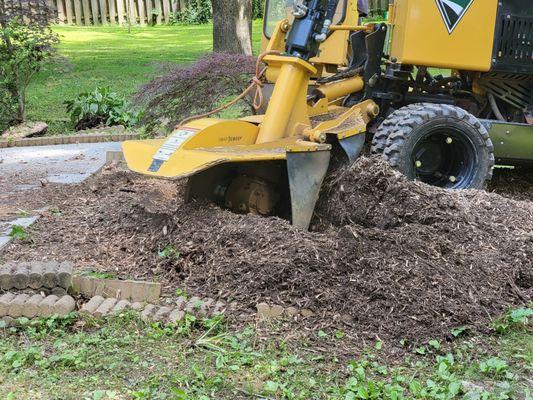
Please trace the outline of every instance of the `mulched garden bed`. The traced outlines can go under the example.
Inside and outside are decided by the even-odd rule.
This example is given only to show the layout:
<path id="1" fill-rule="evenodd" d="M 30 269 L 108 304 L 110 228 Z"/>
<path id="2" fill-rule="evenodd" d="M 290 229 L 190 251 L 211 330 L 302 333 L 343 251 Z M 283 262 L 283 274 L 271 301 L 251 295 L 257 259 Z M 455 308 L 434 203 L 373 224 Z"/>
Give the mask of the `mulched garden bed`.
<path id="1" fill-rule="evenodd" d="M 124 278 L 154 279 L 164 282 L 168 295 L 178 287 L 193 295 L 238 302 L 237 315 L 250 313 L 259 301 L 312 309 L 317 315 L 303 323 L 312 329 L 343 329 L 356 339 L 410 340 L 419 342 L 432 338 L 448 338 L 452 329 L 461 325 L 483 330 L 491 319 L 513 306 L 529 304 L 533 294 L 533 201 L 519 201 L 482 191 L 450 192 L 408 181 L 379 159 L 362 158 L 353 166 L 329 177 L 310 232 L 299 231 L 281 219 L 236 215 L 207 204 L 184 204 L 181 199 L 183 184 L 151 179 L 111 169 L 78 186 L 57 188 L 54 194 L 54 212 L 46 214 L 31 232 L 32 243 L 14 243 L 0 258 L 34 260 L 50 259 L 74 261 L 79 269 L 89 268 L 115 273 Z"/>

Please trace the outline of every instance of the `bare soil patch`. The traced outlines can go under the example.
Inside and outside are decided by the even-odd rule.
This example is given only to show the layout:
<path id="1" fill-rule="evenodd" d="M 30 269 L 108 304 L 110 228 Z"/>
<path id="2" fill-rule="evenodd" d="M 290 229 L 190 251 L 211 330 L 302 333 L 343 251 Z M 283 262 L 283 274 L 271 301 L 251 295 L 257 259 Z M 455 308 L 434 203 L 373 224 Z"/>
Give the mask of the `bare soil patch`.
<path id="1" fill-rule="evenodd" d="M 196 295 L 238 302 L 237 314 L 250 312 L 259 301 L 313 309 L 317 316 L 304 322 L 311 329 L 343 329 L 359 340 L 380 338 L 386 340 L 411 339 L 415 341 L 449 337 L 452 327 L 465 326 L 481 329 L 510 306 L 531 302 L 533 291 L 533 202 L 515 200 L 482 191 L 449 192 L 408 181 L 380 160 L 363 158 L 350 168 L 338 172 L 329 178 L 313 224 L 313 232 L 300 232 L 281 219 L 236 215 L 207 204 L 184 204 L 181 198 L 183 184 L 145 178 L 121 171 L 107 171 L 78 186 L 66 187 L 54 203 L 60 213 L 47 213 L 37 224 L 32 233 L 33 244 L 14 243 L 0 258 L 35 260 L 50 259 L 74 261 L 79 268 L 90 268 L 117 273 L 120 277 L 154 279 L 164 282 L 168 294 L 178 287 Z M 158 253 L 169 246 L 178 251 L 179 257 L 161 258 Z"/>

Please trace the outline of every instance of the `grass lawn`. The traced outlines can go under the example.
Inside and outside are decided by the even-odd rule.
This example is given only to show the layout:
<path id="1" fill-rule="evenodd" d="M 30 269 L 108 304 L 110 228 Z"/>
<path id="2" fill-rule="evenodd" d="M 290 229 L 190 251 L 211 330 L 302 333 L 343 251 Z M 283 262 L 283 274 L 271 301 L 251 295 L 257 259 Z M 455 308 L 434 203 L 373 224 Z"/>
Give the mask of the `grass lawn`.
<path id="1" fill-rule="evenodd" d="M 130 35 L 126 28 L 114 27 L 87 27 L 57 26 L 53 29 L 60 35 L 61 41 L 58 53 L 66 59 L 60 62 L 49 63 L 43 71 L 38 74 L 30 86 L 28 96 L 28 119 L 33 120 L 41 120 L 50 124 L 50 134 L 61 134 L 72 130 L 63 102 L 74 97 L 79 93 L 92 90 L 97 86 L 108 86 L 114 91 L 127 96 L 135 92 L 139 85 L 150 80 L 157 73 L 159 64 L 167 62 L 179 64 L 193 62 L 204 54 L 212 50 L 212 24 L 192 26 L 162 26 L 141 28 L 136 26 Z M 254 46 L 258 50 L 261 37 L 261 21 L 255 21 L 254 26 Z"/>
<path id="2" fill-rule="evenodd" d="M 0 398 L 9 400 L 28 399 L 96 400 L 113 399 L 233 400 L 238 399 L 327 399 L 344 400 L 367 399 L 385 400 L 418 399 L 481 399 L 486 400 L 531 399 L 528 387 L 533 369 L 533 344 L 526 328 L 508 330 L 505 334 L 461 339 L 449 347 L 433 341 L 396 361 L 386 361 L 383 355 L 391 344 L 377 342 L 361 355 L 340 362 L 328 349 L 348 345 L 351 339 L 338 331 L 333 333 L 317 332 L 314 340 L 285 340 L 287 331 L 278 331 L 280 324 L 268 323 L 271 336 L 258 335 L 256 328 L 265 329 L 264 323 L 231 332 L 221 320 L 196 321 L 188 320 L 173 328 L 146 325 L 129 313 L 103 321 L 67 319 L 35 320 L 20 328 L 0 329 Z"/>

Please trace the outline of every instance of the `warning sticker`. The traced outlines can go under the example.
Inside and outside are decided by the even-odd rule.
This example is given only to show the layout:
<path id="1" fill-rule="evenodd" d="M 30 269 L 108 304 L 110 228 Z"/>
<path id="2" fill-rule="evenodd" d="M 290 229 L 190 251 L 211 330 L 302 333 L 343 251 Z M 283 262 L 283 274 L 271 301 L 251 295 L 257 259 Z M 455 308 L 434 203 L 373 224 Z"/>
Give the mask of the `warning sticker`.
<path id="1" fill-rule="evenodd" d="M 181 129 L 172 133 L 154 156 L 153 158 L 157 160 L 166 161 L 174 154 L 176 150 L 180 148 L 183 143 L 197 132 L 196 130 L 188 129 Z"/>
<path id="2" fill-rule="evenodd" d="M 196 134 L 197 130 L 184 128 L 186 129 L 180 129 L 176 131 L 171 134 L 153 157 L 153 162 L 148 171 L 157 172 L 161 167 L 185 142 L 195 134 Z"/>

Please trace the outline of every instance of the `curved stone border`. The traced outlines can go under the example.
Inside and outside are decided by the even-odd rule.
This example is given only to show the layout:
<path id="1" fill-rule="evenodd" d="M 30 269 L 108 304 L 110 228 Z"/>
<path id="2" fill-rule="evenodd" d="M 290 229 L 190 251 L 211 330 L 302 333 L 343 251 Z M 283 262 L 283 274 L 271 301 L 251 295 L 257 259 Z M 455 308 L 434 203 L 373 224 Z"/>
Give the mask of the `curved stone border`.
<path id="1" fill-rule="evenodd" d="M 205 318 L 208 318 L 225 313 L 226 308 L 225 304 L 221 302 L 216 302 L 212 299 L 201 299 L 195 296 L 189 300 L 182 297 L 178 298 L 175 306 L 160 306 L 152 304 L 145 304 L 138 302 L 132 303 L 126 300 L 119 300 L 115 298 L 105 298 L 101 296 L 96 296 L 84 304 L 80 311 L 80 314 L 91 315 L 97 318 L 101 318 L 113 315 L 124 311 L 131 310 L 138 312 L 142 320 L 146 322 L 160 322 L 169 324 L 178 322 L 184 319 L 187 314 Z"/>
<path id="2" fill-rule="evenodd" d="M 6 140 L 4 139 L 0 140 L 0 149 L 4 148 L 17 147 L 42 146 L 68 144 L 93 143 L 108 142 L 120 142 L 128 140 L 136 140 L 140 138 L 140 134 L 138 133 L 110 134 L 103 133 L 99 134 L 87 134 L 79 135 L 57 136 L 26 138 Z"/>
<path id="3" fill-rule="evenodd" d="M 15 320 L 22 317 L 25 317 L 30 319 L 40 317 L 49 317 L 53 315 L 65 316 L 76 309 L 76 305 L 75 301 L 72 297 L 67 295 L 59 297 L 55 295 L 43 296 L 40 294 L 19 294 L 8 292 L 0 297 L 0 320 L 4 321 L 6 326 L 12 326 Z"/>
<path id="4" fill-rule="evenodd" d="M 160 283 L 135 281 L 129 280 L 104 279 L 80 276 L 73 276 L 71 292 L 76 295 L 81 295 L 86 298 L 92 298 L 96 296 L 101 296 L 107 298 L 116 298 L 120 300 L 126 300 L 134 302 L 159 303 L 162 287 Z"/>
<path id="5" fill-rule="evenodd" d="M 278 305 L 270 305 L 266 303 L 261 303 L 256 305 L 257 311 L 257 316 L 261 318 L 270 319 L 279 319 L 285 317 L 290 317 L 292 318 L 300 316 L 307 318 L 314 316 L 315 314 L 314 312 L 308 309 L 300 309 L 293 307 L 285 307 Z"/>
<path id="6" fill-rule="evenodd" d="M 0 290 L 4 291 L 21 290 L 32 290 L 60 296 L 66 295 L 72 281 L 73 264 L 69 262 L 60 262 L 51 261 L 49 262 L 9 262 L 0 266 Z"/>

